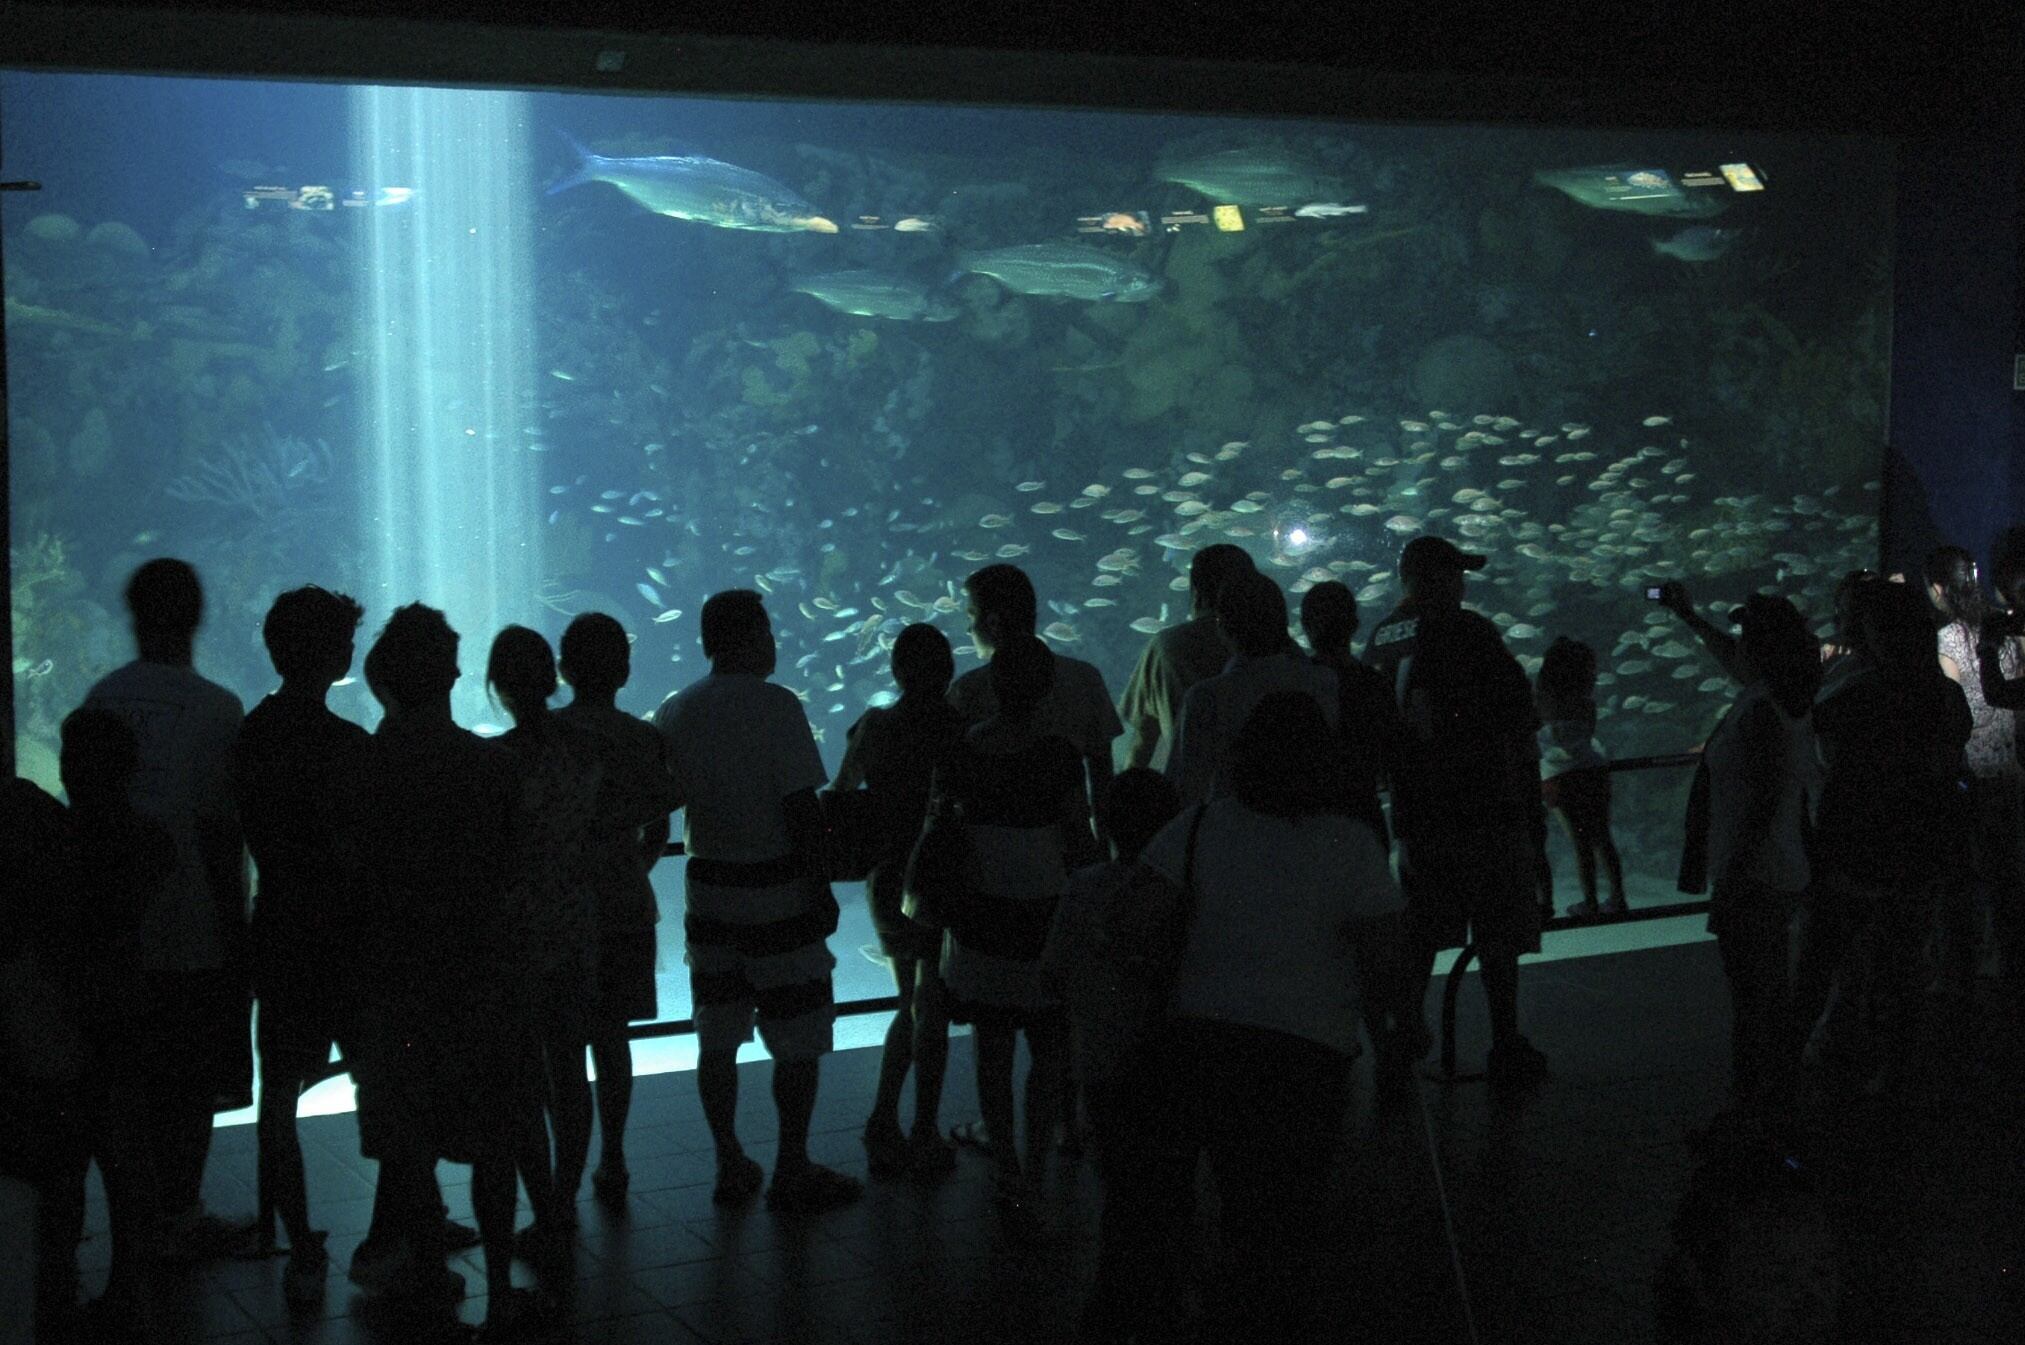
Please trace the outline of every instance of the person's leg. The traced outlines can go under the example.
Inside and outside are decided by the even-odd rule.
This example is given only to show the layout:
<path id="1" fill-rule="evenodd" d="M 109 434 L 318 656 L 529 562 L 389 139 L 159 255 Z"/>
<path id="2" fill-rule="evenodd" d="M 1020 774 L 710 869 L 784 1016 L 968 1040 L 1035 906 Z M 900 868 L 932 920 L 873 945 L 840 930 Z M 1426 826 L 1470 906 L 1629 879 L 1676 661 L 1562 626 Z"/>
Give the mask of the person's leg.
<path id="1" fill-rule="evenodd" d="M 737 1137 L 735 1123 L 739 1085 L 736 1064 L 736 1047 L 700 1050 L 696 1075 L 702 1108 L 715 1145 L 720 1169 L 745 1157 Z"/>
<path id="2" fill-rule="evenodd" d="M 1026 1033 L 1031 1063 L 1025 1084 L 1025 1105 L 1024 1164 L 1029 1179 L 1037 1185 L 1042 1182 L 1048 1169 L 1047 1157 L 1053 1145 L 1056 1120 L 1063 1115 L 1068 1071 L 1068 1023 L 1060 1012 L 1040 1015 L 1029 1021 Z"/>
<path id="3" fill-rule="evenodd" d="M 885 1036 L 875 1097 L 865 1130 L 868 1137 L 889 1139 L 896 1142 L 904 1136 L 899 1121 L 900 1094 L 913 1061 L 915 1025 L 914 1004 L 919 971 L 919 959 L 895 955 L 890 961 L 898 998 L 897 1010 Z"/>
<path id="4" fill-rule="evenodd" d="M 596 1106 L 601 1145 L 598 1173 L 604 1174 L 594 1179 L 598 1184 L 622 1183 L 628 1168 L 624 1147 L 634 1083 L 634 1066 L 629 1041 L 623 1024 L 603 1026 L 590 1043 L 590 1053 L 596 1076 Z"/>
<path id="5" fill-rule="evenodd" d="M 297 1106 L 306 1081 L 328 1058 L 327 1046 L 319 1060 L 311 1044 L 284 1041 L 279 1033 L 263 1035 L 259 1052 L 261 1092 L 256 1124 L 259 1237 L 262 1246 L 273 1245 L 273 1220 L 277 1214 L 292 1249 L 307 1246 L 312 1240 L 307 1205 L 306 1181 L 297 1125 Z"/>
<path id="6" fill-rule="evenodd" d="M 1184 1096 L 1200 1085 L 1200 1076 L 1164 1044 L 1128 1064 L 1106 1094 L 1105 1121 L 1100 1142 L 1104 1186 L 1096 1276 L 1082 1316 L 1082 1339 L 1092 1342 L 1122 1340 L 1135 1329 L 1143 1339 L 1159 1339 L 1178 1309 L 1174 1287 L 1189 1260 L 1194 1178 L 1199 1143 L 1192 1126 L 1197 1109 L 1184 1103 Z"/>
<path id="7" fill-rule="evenodd" d="M 973 1031 L 976 1088 L 982 1118 L 990 1139 L 989 1152 L 996 1175 L 1002 1183 L 1018 1184 L 1022 1175 L 1016 1140 L 1012 1075 L 1015 1061 L 1016 1035 L 1012 1028 L 1001 1024 L 977 1024 Z"/>
<path id="8" fill-rule="evenodd" d="M 551 1023 L 542 1044 L 549 1115 L 554 1135 L 554 1186 L 557 1212 L 567 1220 L 574 1217 L 574 1209 L 587 1164 L 592 1125 L 592 1095 L 585 1068 L 588 1043 L 579 1021 Z"/>
<path id="9" fill-rule="evenodd" d="M 772 1094 L 778 1116 L 779 1132 L 779 1154 L 776 1171 L 792 1173 L 809 1167 L 807 1141 L 820 1079 L 820 1056 L 775 1061 L 772 1073 Z"/>
<path id="10" fill-rule="evenodd" d="M 489 1299 L 488 1320 L 513 1298 L 511 1276 L 514 1245 L 516 1159 L 503 1149 L 473 1162 L 471 1195 L 474 1214 L 480 1234 Z"/>
<path id="11" fill-rule="evenodd" d="M 136 1309 L 148 1301 L 150 1275 L 159 1246 L 160 1196 L 143 1109 L 149 1096 L 137 1063 L 109 1066 L 105 1086 L 95 1098 L 96 1113 L 92 1121 L 92 1150 L 105 1186 L 112 1256 L 105 1292 L 113 1302 Z"/>
<path id="12" fill-rule="evenodd" d="M 1491 950 L 1480 950 L 1478 959 L 1483 986 L 1489 1010 L 1493 1050 L 1518 1040 L 1518 959 L 1516 954 Z"/>
<path id="13" fill-rule="evenodd" d="M 1597 844 L 1593 821 L 1577 791 L 1569 790 L 1562 797 L 1556 811 L 1568 836 L 1577 861 L 1578 884 L 1584 905 L 1593 907 L 1597 900 Z"/>
<path id="14" fill-rule="evenodd" d="M 929 955 L 917 964 L 915 992 L 912 1001 L 914 1028 L 912 1056 L 915 1080 L 915 1104 L 911 1138 L 916 1145 L 942 1146 L 939 1128 L 939 1110 L 946 1077 L 949 1046 L 948 1010 L 938 957 Z"/>

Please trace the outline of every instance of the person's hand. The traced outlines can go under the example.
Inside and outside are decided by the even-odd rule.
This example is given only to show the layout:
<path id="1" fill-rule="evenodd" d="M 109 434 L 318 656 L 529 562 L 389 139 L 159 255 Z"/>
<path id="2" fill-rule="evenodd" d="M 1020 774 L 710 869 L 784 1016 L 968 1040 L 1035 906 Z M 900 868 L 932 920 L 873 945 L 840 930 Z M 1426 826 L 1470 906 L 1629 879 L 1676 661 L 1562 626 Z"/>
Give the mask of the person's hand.
<path id="1" fill-rule="evenodd" d="M 1660 605 L 1679 616 L 1685 618 L 1693 614 L 1693 604 L 1685 585 L 1679 581 L 1669 581 L 1661 585 L 1659 600 Z"/>

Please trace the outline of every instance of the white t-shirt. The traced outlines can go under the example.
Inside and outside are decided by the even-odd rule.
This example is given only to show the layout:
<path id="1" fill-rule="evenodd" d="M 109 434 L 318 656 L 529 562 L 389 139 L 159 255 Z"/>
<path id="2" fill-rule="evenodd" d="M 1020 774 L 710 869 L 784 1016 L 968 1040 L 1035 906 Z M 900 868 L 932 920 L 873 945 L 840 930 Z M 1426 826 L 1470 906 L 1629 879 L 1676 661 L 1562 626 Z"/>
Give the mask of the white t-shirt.
<path id="1" fill-rule="evenodd" d="M 1400 910 L 1403 902 L 1378 839 L 1364 822 L 1334 813 L 1284 819 L 1250 811 L 1232 797 L 1209 802 L 1197 838 L 1193 877 L 1196 914 L 1171 1001 L 1172 1014 L 1267 1028 L 1311 1040 L 1347 1055 L 1355 1049 L 1359 1019 L 1354 947 L 1346 932 L 1349 924 Z M 1187 809 L 1146 847 L 1142 861 L 1174 882 L 1182 881 L 1188 834 L 1196 810 Z"/>
<path id="2" fill-rule="evenodd" d="M 1223 778 L 1233 743 L 1248 716 L 1266 696 L 1283 691 L 1303 692 L 1315 700 L 1332 732 L 1337 728 L 1340 709 L 1338 682 L 1333 671 L 1312 662 L 1291 646 L 1282 652 L 1262 657 L 1235 656 L 1224 672 L 1192 686 L 1186 694 L 1167 771 L 1185 807 L 1228 789 Z"/>
<path id="3" fill-rule="evenodd" d="M 245 713 L 239 697 L 187 667 L 137 660 L 106 675 L 87 694 L 85 704 L 116 712 L 135 729 L 140 763 L 131 794 L 135 808 L 161 824 L 175 844 L 176 864 L 143 915 L 137 937 L 144 969 L 183 972 L 213 970 L 224 966 L 226 949 L 219 925 L 219 906 L 207 880 L 198 846 L 199 821 L 230 827 L 237 823 L 231 782 L 232 754 Z"/>
<path id="4" fill-rule="evenodd" d="M 792 850 L 781 802 L 792 794 L 821 787 L 829 780 L 800 702 L 790 690 L 751 674 L 712 674 L 667 698 L 654 714 L 654 724 L 667 740 L 676 796 L 684 802 L 684 841 L 688 856 L 737 863 L 757 863 L 783 858 Z"/>
<path id="5" fill-rule="evenodd" d="M 1714 883 L 1750 880 L 1777 891 L 1795 893 L 1805 890 L 1812 877 L 1804 838 L 1814 802 L 1820 795 L 1820 766 L 1810 716 L 1791 718 L 1761 684 L 1744 689 L 1703 750 L 1710 781 L 1708 871 Z M 1743 738 L 1743 724 L 1759 709 L 1771 712 L 1766 722 L 1773 732 L 1770 769 L 1776 776 L 1777 803 L 1767 838 L 1746 864 L 1739 862 L 1738 844 L 1750 797 L 1750 763 Z"/>
<path id="6" fill-rule="evenodd" d="M 1054 680 L 1048 693 L 1037 708 L 1034 720 L 1036 736 L 1060 736 L 1068 741 L 1082 758 L 1109 757 L 1111 741 L 1123 734 L 1123 727 L 1101 673 L 1093 664 L 1057 653 L 1054 665 Z M 997 707 L 987 666 L 971 670 L 955 680 L 949 691 L 949 700 L 968 723 L 981 722 L 996 713 Z"/>

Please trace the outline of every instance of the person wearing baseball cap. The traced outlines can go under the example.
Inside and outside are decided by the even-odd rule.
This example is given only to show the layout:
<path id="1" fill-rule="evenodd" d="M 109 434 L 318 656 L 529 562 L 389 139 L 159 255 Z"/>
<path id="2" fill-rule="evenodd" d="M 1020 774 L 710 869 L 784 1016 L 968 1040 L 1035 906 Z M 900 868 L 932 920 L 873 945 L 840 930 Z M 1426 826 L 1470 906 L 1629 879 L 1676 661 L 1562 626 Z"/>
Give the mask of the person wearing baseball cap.
<path id="1" fill-rule="evenodd" d="M 1537 782 L 1537 720 L 1529 681 L 1492 622 L 1462 606 L 1467 573 L 1483 569 L 1487 559 L 1433 535 L 1420 535 L 1405 543 L 1397 564 L 1405 598 L 1374 630 L 1365 660 L 1385 676 L 1399 707 L 1403 729 L 1392 781 L 1393 825 L 1399 844 L 1413 980 L 1404 994 L 1409 1014 L 1421 1012 L 1438 951 L 1475 942 L 1490 1010 L 1493 1040 L 1485 1072 L 1496 1086 L 1525 1086 L 1545 1073 L 1545 1058 L 1517 1029 L 1517 965 L 1520 954 L 1540 951 L 1539 874 L 1544 871 L 1545 820 Z"/>

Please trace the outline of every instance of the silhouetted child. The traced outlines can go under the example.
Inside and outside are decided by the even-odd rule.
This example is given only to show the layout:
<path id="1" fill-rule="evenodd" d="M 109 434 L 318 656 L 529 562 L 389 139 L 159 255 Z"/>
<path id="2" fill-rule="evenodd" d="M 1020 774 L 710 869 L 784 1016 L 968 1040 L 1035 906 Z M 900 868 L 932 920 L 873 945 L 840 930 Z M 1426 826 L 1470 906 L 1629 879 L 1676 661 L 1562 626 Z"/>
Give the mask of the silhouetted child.
<path id="1" fill-rule="evenodd" d="M 654 1019 L 658 1015 L 656 925 L 661 917 L 648 873 L 666 850 L 673 799 L 665 739 L 649 723 L 616 707 L 616 695 L 630 680 L 630 638 L 617 620 L 602 613 L 584 613 L 573 619 L 560 641 L 560 673 L 573 689 L 573 701 L 556 712 L 557 719 L 584 732 L 599 751 L 604 768 L 594 822 L 592 863 L 597 915 L 596 987 L 588 1022 L 601 1146 L 599 1165 L 590 1175 L 593 1192 L 606 1204 L 623 1204 L 630 1179 L 624 1144 L 634 1077 L 627 1023 Z"/>
<path id="2" fill-rule="evenodd" d="M 291 1257 L 282 1284 L 289 1303 L 306 1307 L 323 1297 L 327 1264 L 324 1233 L 311 1228 L 296 1114 L 300 1094 L 327 1074 L 333 1042 L 345 1034 L 341 1016 L 350 991 L 351 948 L 343 933 L 353 896 L 342 879 L 336 837 L 342 798 L 369 738 L 364 729 L 332 713 L 324 703 L 331 686 L 350 672 L 362 607 L 349 596 L 308 585 L 279 595 L 266 616 L 261 633 L 282 686 L 248 713 L 234 752 L 235 791 L 258 878 L 252 930 L 254 985 L 258 1006 L 256 1041 L 262 1084 L 258 1117 L 259 1238 L 271 1248 L 277 1213 L 287 1233 Z"/>
<path id="3" fill-rule="evenodd" d="M 1573 919 L 1623 913 L 1626 908 L 1621 858 L 1611 837 L 1609 821 L 1611 790 L 1608 759 L 1595 737 L 1597 711 L 1594 696 L 1598 662 L 1593 648 L 1580 642 L 1560 637 L 1546 652 L 1536 680 L 1536 702 L 1542 725 L 1539 736 L 1543 801 L 1561 818 L 1576 854 L 1582 898 L 1563 913 Z M 1599 905 L 1597 871 L 1599 857 L 1608 872 L 1611 896 Z"/>
<path id="4" fill-rule="evenodd" d="M 1102 802 L 1105 826 L 1114 850 L 1114 858 L 1074 871 L 1056 911 L 1042 959 L 1043 975 L 1067 1007 L 1072 1030 L 1071 1075 L 1080 1091 L 1101 1166 L 1106 1162 L 1106 1147 L 1116 1139 L 1112 1118 L 1119 1059 L 1126 1047 L 1107 992 L 1109 974 L 1100 952 L 1103 933 L 1112 904 L 1128 895 L 1127 883 L 1146 844 L 1180 812 L 1179 796 L 1172 782 L 1149 768 L 1132 768 L 1120 773 L 1109 785 Z"/>
<path id="5" fill-rule="evenodd" d="M 76 1249 L 81 1236 L 88 1162 L 97 1159 L 106 1185 L 113 1253 L 105 1291 L 79 1338 L 98 1338 L 145 1330 L 148 1313 L 148 1272 L 156 1237 L 159 1202 L 146 1134 L 144 1025 L 150 1008 L 139 972 L 135 933 L 144 910 L 176 863 L 173 843 L 164 829 L 134 809 L 129 796 L 139 755 L 133 730 L 112 712 L 88 707 L 74 712 L 63 723 L 61 772 L 72 807 L 67 810 L 23 780 L 11 785 L 6 826 L 8 893 L 0 929 L 0 1150 L 38 1189 L 36 1317 L 41 1338 L 61 1339 L 77 1303 Z"/>

